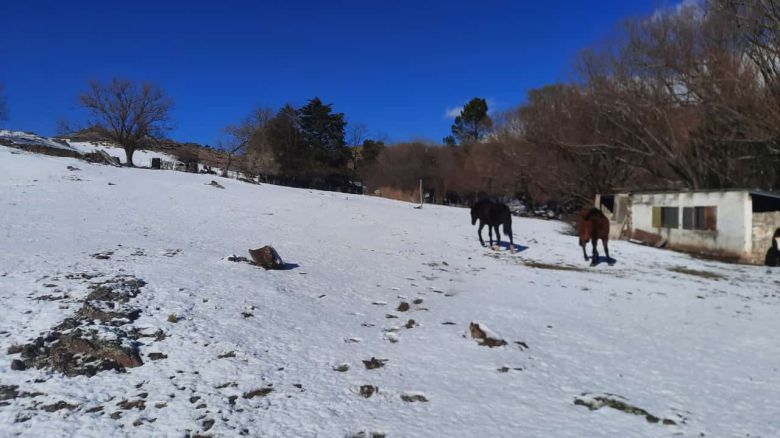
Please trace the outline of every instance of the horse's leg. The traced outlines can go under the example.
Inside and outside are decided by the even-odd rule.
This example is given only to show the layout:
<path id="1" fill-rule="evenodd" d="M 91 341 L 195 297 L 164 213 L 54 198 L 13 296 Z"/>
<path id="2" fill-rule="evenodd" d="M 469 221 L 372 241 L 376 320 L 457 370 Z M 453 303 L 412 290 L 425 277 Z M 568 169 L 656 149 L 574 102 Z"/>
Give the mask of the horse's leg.
<path id="1" fill-rule="evenodd" d="M 510 242 L 510 248 L 509 246 L 510 252 L 514 252 L 513 235 L 513 234 L 510 227 L 508 234 L 507 232 Z M 506 228 L 506 225 L 503 226 Z M 505 231 L 506 233 L 506 230 Z"/>
<path id="2" fill-rule="evenodd" d="M 493 227 L 492 225 L 488 225 L 489 235 L 489 240 L 490 246 L 492 249 L 493 245 Z"/>
<path id="3" fill-rule="evenodd" d="M 484 223 L 480 220 L 478 231 L 479 240 L 482 246 L 484 247 L 484 241 L 481 234 L 482 230 L 484 226 Z"/>
<path id="4" fill-rule="evenodd" d="M 590 257 L 588 255 L 586 250 L 587 240 L 585 239 L 580 238 L 579 245 L 581 246 L 583 253 L 583 254 L 585 261 L 589 261 L 590 259 Z"/>
<path id="5" fill-rule="evenodd" d="M 495 228 L 496 240 L 496 245 L 499 246 L 500 246 L 500 240 L 501 242 L 499 230 L 499 225 L 495 225 L 494 228 Z"/>
<path id="6" fill-rule="evenodd" d="M 597 249 L 597 244 L 598 238 L 594 237 L 591 238 L 592 248 L 592 256 L 591 265 L 594 266 L 598 264 L 599 258 L 598 252 Z"/>
<path id="7" fill-rule="evenodd" d="M 608 264 L 612 265 L 613 263 L 614 265 L 614 260 L 609 256 L 608 245 L 608 239 L 602 239 L 602 241 L 607 259 Z"/>

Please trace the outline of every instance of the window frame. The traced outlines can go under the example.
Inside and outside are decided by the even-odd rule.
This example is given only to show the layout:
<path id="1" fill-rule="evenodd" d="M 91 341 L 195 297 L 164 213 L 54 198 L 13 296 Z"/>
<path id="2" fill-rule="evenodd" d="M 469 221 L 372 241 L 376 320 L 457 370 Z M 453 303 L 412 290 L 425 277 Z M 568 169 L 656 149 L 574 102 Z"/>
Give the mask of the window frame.
<path id="1" fill-rule="evenodd" d="M 680 229 L 680 208 L 676 206 L 652 206 L 652 224 L 654 228 Z"/>
<path id="2" fill-rule="evenodd" d="M 690 207 L 683 207 L 683 230 L 714 232 L 717 231 L 717 206 L 692 206 Z"/>

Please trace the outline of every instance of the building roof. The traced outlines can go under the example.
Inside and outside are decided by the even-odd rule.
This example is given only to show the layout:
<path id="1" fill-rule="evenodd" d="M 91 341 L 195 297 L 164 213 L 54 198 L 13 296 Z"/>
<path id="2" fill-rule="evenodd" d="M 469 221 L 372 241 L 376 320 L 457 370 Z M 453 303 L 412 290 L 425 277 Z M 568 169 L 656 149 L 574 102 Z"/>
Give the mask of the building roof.
<path id="1" fill-rule="evenodd" d="M 689 194 L 693 193 L 742 192 L 746 192 L 751 195 L 776 198 L 780 199 L 780 192 L 773 192 L 761 190 L 742 188 L 731 188 L 729 189 L 707 189 L 691 190 L 687 189 L 683 190 L 666 189 L 658 190 L 639 190 L 625 191 L 610 193 L 602 193 L 601 196 L 609 196 L 629 194 Z"/>

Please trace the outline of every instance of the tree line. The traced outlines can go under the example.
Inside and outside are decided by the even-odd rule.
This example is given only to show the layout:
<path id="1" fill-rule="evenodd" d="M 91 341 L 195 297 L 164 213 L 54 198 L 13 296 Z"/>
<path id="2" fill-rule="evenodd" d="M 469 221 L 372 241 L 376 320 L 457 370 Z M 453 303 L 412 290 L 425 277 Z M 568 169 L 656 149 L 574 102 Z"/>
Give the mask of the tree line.
<path id="1" fill-rule="evenodd" d="M 477 97 L 466 103 L 442 142 L 410 142 L 387 145 L 380 139 L 367 138 L 365 125 L 347 124 L 345 116 L 316 97 L 297 109 L 289 104 L 279 109 L 259 108 L 235 124 L 224 128 L 225 139 L 219 146 L 225 161 L 219 165 L 226 175 L 233 168 L 247 176 L 272 175 L 303 185 L 324 181 L 347 182 L 361 179 L 367 188 L 408 198 L 417 189 L 420 177 L 435 202 L 469 202 L 481 196 L 517 197 L 531 204 L 551 202 L 569 206 L 591 200 L 594 193 L 638 189 L 716 189 L 741 187 L 780 190 L 780 10 L 773 0 L 706 0 L 626 21 L 607 43 L 585 49 L 572 67 L 574 80 L 530 90 L 524 103 L 504 113 L 489 112 L 487 99 Z M 167 127 L 173 102 L 156 85 L 116 79 L 106 83 L 93 82 L 80 97 L 81 106 L 91 114 L 90 126 L 124 147 L 130 166 L 134 150 L 155 145 Z M 0 97 L 0 119 L 8 113 Z"/>
<path id="2" fill-rule="evenodd" d="M 428 176 L 428 189 L 444 202 L 449 198 L 473 198 L 482 194 L 519 197 L 532 204 L 553 201 L 560 204 L 575 204 L 590 201 L 595 193 L 622 190 L 653 189 L 716 189 L 741 187 L 780 190 L 780 63 L 780 9 L 773 0 L 713 0 L 658 12 L 652 16 L 626 21 L 607 43 L 584 50 L 573 67 L 574 80 L 530 90 L 525 103 L 509 111 L 489 117 L 484 99 L 473 99 L 464 108 L 444 142 L 453 148 L 437 148 L 432 144 L 411 143 L 388 148 L 379 159 L 372 175 L 366 177 L 378 186 L 397 186 L 412 191 L 420 176 Z"/>

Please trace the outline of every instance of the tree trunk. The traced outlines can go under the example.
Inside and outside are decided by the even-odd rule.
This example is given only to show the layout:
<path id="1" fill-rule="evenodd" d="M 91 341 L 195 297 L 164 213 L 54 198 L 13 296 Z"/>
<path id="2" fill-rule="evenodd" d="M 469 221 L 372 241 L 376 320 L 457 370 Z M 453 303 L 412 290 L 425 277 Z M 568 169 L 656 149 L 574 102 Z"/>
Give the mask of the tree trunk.
<path id="1" fill-rule="evenodd" d="M 126 166 L 130 167 L 134 167 L 133 158 L 133 156 L 135 149 L 126 147 L 127 148 L 124 148 L 126 155 Z"/>
<path id="2" fill-rule="evenodd" d="M 231 165 L 232 159 L 232 153 L 228 153 L 227 158 L 227 162 L 222 174 L 223 177 L 229 177 L 229 169 Z"/>

